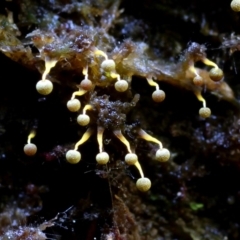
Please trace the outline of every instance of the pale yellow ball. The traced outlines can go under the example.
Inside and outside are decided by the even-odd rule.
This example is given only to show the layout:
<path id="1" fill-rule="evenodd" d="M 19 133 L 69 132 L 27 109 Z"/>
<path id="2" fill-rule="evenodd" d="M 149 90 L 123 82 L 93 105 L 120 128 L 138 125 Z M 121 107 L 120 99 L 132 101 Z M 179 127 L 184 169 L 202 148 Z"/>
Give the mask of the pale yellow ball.
<path id="1" fill-rule="evenodd" d="M 144 192 L 148 191 L 151 187 L 151 183 L 150 179 L 143 177 L 144 178 L 139 178 L 136 183 L 136 186 L 139 191 Z"/>
<path id="2" fill-rule="evenodd" d="M 240 0 L 233 0 L 230 5 L 232 10 L 236 12 L 239 12 L 240 10 Z"/>
<path id="3" fill-rule="evenodd" d="M 209 72 L 209 76 L 211 79 L 212 80 L 215 82 L 217 82 L 223 79 L 223 71 L 219 68 L 212 68 Z"/>
<path id="4" fill-rule="evenodd" d="M 80 109 L 81 105 L 80 101 L 77 99 L 72 99 L 67 102 L 67 106 L 68 110 L 72 112 L 76 112 Z"/>
<path id="5" fill-rule="evenodd" d="M 162 90 L 157 90 L 155 91 L 154 91 L 152 95 L 152 99 L 156 102 L 161 102 L 165 99 L 165 95 L 166 96 L 164 91 Z"/>
<path id="6" fill-rule="evenodd" d="M 126 154 L 125 158 L 125 162 L 129 165 L 134 165 L 138 160 L 138 158 L 136 154 L 134 153 L 130 153 Z"/>
<path id="7" fill-rule="evenodd" d="M 96 156 L 96 160 L 98 164 L 103 165 L 107 164 L 109 160 L 109 156 L 108 153 L 104 152 L 100 152 L 102 153 L 98 153 Z"/>
<path id="8" fill-rule="evenodd" d="M 169 160 L 170 156 L 170 153 L 168 149 L 164 148 L 157 150 L 156 155 L 156 160 L 161 162 L 165 162 Z"/>
<path id="9" fill-rule="evenodd" d="M 79 125 L 84 126 L 88 125 L 90 121 L 90 117 L 89 116 L 84 114 L 80 114 L 77 118 L 77 121 Z"/>
<path id="10" fill-rule="evenodd" d="M 37 146 L 36 145 L 32 143 L 29 143 L 25 145 L 24 148 L 24 153 L 28 156 L 34 156 L 36 154 L 37 150 Z"/>
<path id="11" fill-rule="evenodd" d="M 106 72 L 111 72 L 115 70 L 115 62 L 113 60 L 109 59 L 105 60 L 104 60 L 101 65 L 101 68 Z"/>
<path id="12" fill-rule="evenodd" d="M 119 92 L 125 92 L 128 88 L 128 82 L 125 80 L 119 80 L 114 84 L 116 85 L 114 85 L 116 90 Z"/>
<path id="13" fill-rule="evenodd" d="M 211 112 L 210 108 L 206 107 L 202 107 L 201 109 L 200 107 L 199 114 L 202 118 L 207 118 L 211 116 Z"/>
<path id="14" fill-rule="evenodd" d="M 47 95 L 51 93 L 53 89 L 53 85 L 51 81 L 46 79 L 47 80 L 41 80 L 37 82 L 36 87 L 36 88 L 39 94 L 40 93 L 42 95 Z"/>
<path id="15" fill-rule="evenodd" d="M 79 151 L 73 150 L 69 150 L 66 154 L 66 158 L 69 163 L 73 164 L 77 164 L 81 159 L 81 153 Z"/>

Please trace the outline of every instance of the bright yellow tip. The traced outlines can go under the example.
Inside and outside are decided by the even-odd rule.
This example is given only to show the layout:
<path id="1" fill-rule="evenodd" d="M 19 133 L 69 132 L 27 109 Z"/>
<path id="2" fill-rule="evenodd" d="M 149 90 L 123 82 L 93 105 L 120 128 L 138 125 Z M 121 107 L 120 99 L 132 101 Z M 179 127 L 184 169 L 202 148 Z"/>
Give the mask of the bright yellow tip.
<path id="1" fill-rule="evenodd" d="M 42 76 L 42 80 L 45 80 L 47 75 L 47 73 L 48 75 L 51 69 L 52 68 L 56 65 L 57 61 L 57 60 L 54 59 L 50 59 L 46 57 L 45 60 L 45 70 Z"/>
<path id="2" fill-rule="evenodd" d="M 28 138 L 27 143 L 31 143 L 31 139 L 35 137 L 36 135 L 36 131 L 34 130 L 32 130 L 28 136 Z"/>

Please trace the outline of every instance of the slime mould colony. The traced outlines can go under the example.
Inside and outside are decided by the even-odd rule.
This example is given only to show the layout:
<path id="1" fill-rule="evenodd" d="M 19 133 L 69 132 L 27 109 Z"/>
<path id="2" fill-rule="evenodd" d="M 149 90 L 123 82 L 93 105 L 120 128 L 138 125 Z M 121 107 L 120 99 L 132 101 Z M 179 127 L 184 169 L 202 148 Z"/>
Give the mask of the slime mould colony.
<path id="1" fill-rule="evenodd" d="M 151 186 L 151 180 L 145 177 L 135 149 L 136 147 L 129 136 L 129 128 L 135 139 L 140 138 L 158 145 L 154 160 L 161 162 L 169 161 L 170 156 L 169 150 L 163 147 L 161 141 L 150 135 L 139 126 L 133 126 L 126 124 L 126 117 L 129 111 L 135 107 L 140 97 L 139 93 L 133 96 L 131 89 L 132 76 L 145 78 L 149 85 L 153 87 L 152 100 L 160 104 L 165 98 L 165 92 L 158 86 L 160 81 L 192 91 L 203 105 L 198 114 L 203 118 L 208 118 L 211 114 L 211 110 L 206 106 L 206 102 L 201 93 L 205 89 L 216 94 L 221 98 L 228 101 L 234 101 L 233 92 L 224 80 L 223 71 L 213 62 L 206 57 L 206 47 L 195 42 L 190 43 L 177 64 L 164 63 L 152 55 L 144 42 L 134 42 L 128 39 L 120 44 L 108 31 L 120 12 L 116 11 L 111 14 L 111 22 L 107 16 L 101 16 L 100 26 L 82 26 L 72 23 L 72 26 L 59 25 L 51 30 L 37 29 L 27 34 L 26 39 L 22 38 L 20 31 L 14 22 L 10 11 L 7 16 L 1 16 L 0 35 L 0 51 L 11 59 L 27 67 L 39 70 L 42 75 L 41 79 L 36 84 L 36 89 L 40 95 L 49 95 L 54 89 L 53 79 L 61 84 L 67 84 L 51 76 L 51 69 L 55 72 L 66 70 L 78 75 L 79 83 L 76 87 L 70 78 L 63 80 L 72 86 L 73 91 L 66 105 L 69 111 L 78 113 L 76 120 L 80 127 L 85 127 L 86 131 L 74 146 L 66 152 L 66 160 L 71 164 L 77 164 L 81 159 L 81 147 L 94 133 L 97 139 L 99 151 L 96 155 L 97 164 L 104 165 L 110 161 L 114 161 L 104 149 L 103 142 L 106 131 L 126 146 L 125 162 L 129 165 L 133 165 L 138 169 L 140 176 L 136 183 L 137 188 L 144 192 L 149 190 Z M 32 156 L 37 153 L 37 146 L 30 141 L 37 135 L 33 130 L 29 135 L 27 143 L 24 147 L 25 155 Z M 196 62 L 201 62 L 207 66 L 208 70 L 195 67 Z"/>

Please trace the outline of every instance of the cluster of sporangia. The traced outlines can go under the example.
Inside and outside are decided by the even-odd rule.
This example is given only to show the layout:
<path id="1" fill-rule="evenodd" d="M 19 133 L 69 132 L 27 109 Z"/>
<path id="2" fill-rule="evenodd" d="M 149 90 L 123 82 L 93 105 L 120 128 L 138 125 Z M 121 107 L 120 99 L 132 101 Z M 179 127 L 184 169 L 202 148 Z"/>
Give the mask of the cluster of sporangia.
<path id="1" fill-rule="evenodd" d="M 135 166 L 138 170 L 141 177 L 137 180 L 136 185 L 139 190 L 144 192 L 150 189 L 151 185 L 151 181 L 144 176 L 142 169 L 137 156 L 130 144 L 119 129 L 113 129 L 113 134 L 127 147 L 127 153 L 125 156 L 125 160 L 126 164 Z M 120 75 L 116 72 L 114 60 L 108 58 L 108 57 L 103 51 L 96 49 L 94 53 L 95 57 L 103 59 L 100 63 L 100 70 L 103 72 L 113 80 L 115 90 L 121 94 L 128 90 L 130 81 L 121 79 Z M 67 103 L 67 108 L 72 112 L 78 112 L 81 108 L 81 101 L 76 97 L 80 97 L 88 92 L 92 92 L 96 84 L 95 82 L 88 78 L 88 65 L 83 70 L 83 74 L 85 77 L 78 87 L 78 91 L 73 92 L 71 99 Z M 51 93 L 53 89 L 53 85 L 51 81 L 46 78 L 52 68 L 56 65 L 57 61 L 46 58 L 45 61 L 45 70 L 42 75 L 42 79 L 37 83 L 36 88 L 39 93 L 43 95 L 47 95 Z M 169 150 L 163 147 L 161 142 L 157 139 L 147 134 L 144 130 L 140 129 L 137 134 L 139 138 L 158 144 L 159 148 L 156 152 L 155 158 L 157 161 L 164 162 L 169 160 L 170 156 Z M 66 156 L 67 161 L 72 164 L 77 164 L 81 159 L 81 154 L 78 150 L 79 146 L 86 142 L 93 133 L 92 127 L 89 127 L 83 135 L 81 139 L 76 143 L 73 149 L 67 151 Z M 97 163 L 101 165 L 107 164 L 109 160 L 109 154 L 103 150 L 103 142 L 104 124 L 99 124 L 100 120 L 98 120 L 97 129 L 97 139 L 99 147 L 99 152 L 96 156 Z M 80 126 L 88 126 L 91 120 L 89 114 L 88 116 L 89 111 L 100 111 L 90 102 L 83 107 L 81 114 L 78 115 L 77 122 Z M 221 69 L 219 69 L 217 65 L 206 58 L 201 61 L 207 65 L 213 66 L 209 73 L 210 78 L 214 81 L 220 81 L 223 77 L 223 73 Z M 151 79 L 147 78 L 149 85 L 154 86 L 155 90 L 152 95 L 152 99 L 156 102 L 162 102 L 165 98 L 165 92 L 159 89 L 159 85 Z M 35 144 L 31 143 L 31 139 L 35 136 L 35 132 L 31 132 L 28 138 L 28 142 L 24 147 L 25 155 L 32 156 L 36 154 L 37 148 Z M 206 107 L 205 100 L 200 93 L 197 98 L 203 102 L 203 107 L 198 111 L 201 117 L 206 118 L 211 115 L 210 109 Z M 203 79 L 192 65 L 190 70 L 194 73 L 193 84 L 200 87 L 203 83 Z"/>

